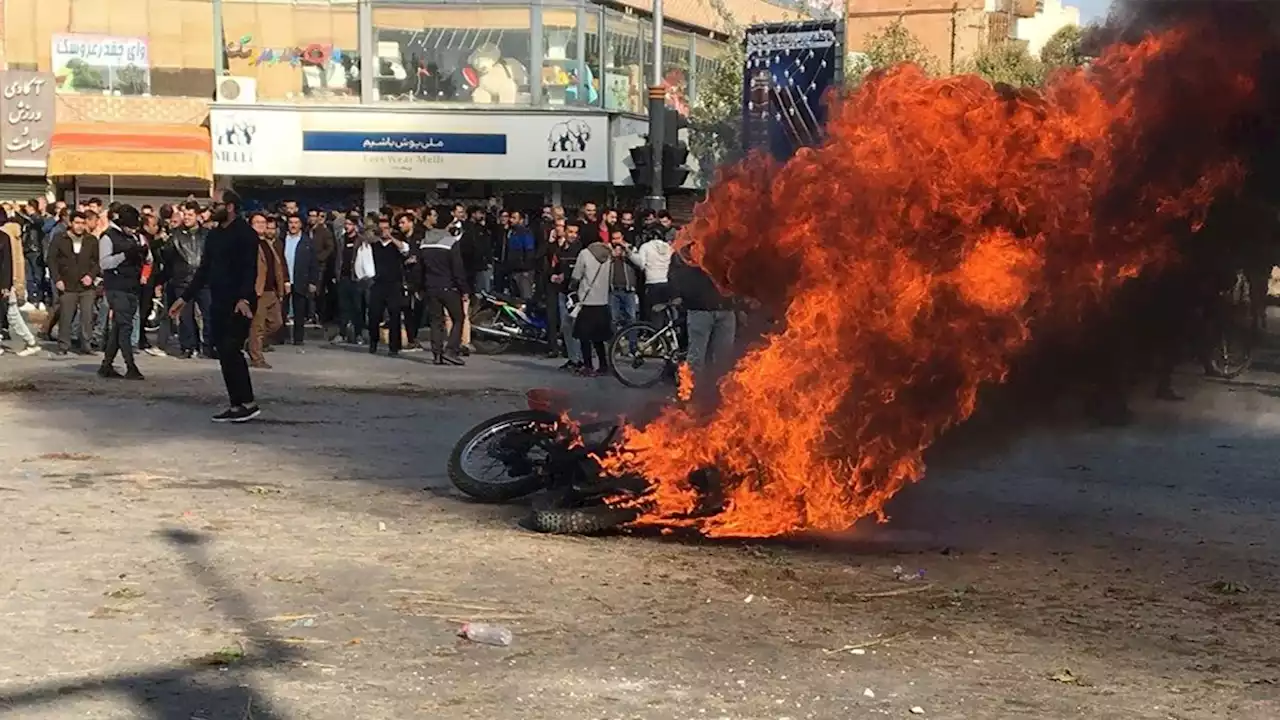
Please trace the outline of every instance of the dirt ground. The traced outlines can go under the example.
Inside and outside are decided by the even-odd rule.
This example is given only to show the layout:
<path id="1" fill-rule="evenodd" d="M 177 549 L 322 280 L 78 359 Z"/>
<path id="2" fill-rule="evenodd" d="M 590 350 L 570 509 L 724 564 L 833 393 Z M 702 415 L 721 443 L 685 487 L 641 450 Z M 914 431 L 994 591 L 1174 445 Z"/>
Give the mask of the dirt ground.
<path id="1" fill-rule="evenodd" d="M 456 370 L 329 349 L 280 350 L 270 358 L 276 369 L 254 375 L 266 412 L 261 423 L 227 427 L 208 422 L 223 396 L 213 363 L 146 358 L 144 384 L 99 382 L 89 360 L 0 359 L 0 492 L 7 522 L 1 528 L 0 708 L 6 717 L 215 719 L 378 718 L 769 719 L 895 717 L 978 720 L 1083 718 L 1272 720 L 1280 715 L 1280 616 L 1276 616 L 1280 376 L 1260 372 L 1229 384 L 1179 378 L 1192 400 L 1178 410 L 1139 408 L 1144 422 L 1125 430 L 1032 436 L 1004 455 L 934 471 L 892 504 L 890 525 L 859 527 L 845 535 L 764 542 L 715 542 L 627 536 L 585 539 L 534 535 L 516 526 L 522 508 L 475 505 L 452 493 L 444 473 L 445 455 L 463 430 L 490 415 L 521 406 L 526 387 L 558 384 L 586 400 L 621 397 L 611 380 L 577 381 L 526 358 L 480 359 Z M 516 633 L 510 648 L 475 646 L 453 636 L 462 620 L 500 621 Z"/>

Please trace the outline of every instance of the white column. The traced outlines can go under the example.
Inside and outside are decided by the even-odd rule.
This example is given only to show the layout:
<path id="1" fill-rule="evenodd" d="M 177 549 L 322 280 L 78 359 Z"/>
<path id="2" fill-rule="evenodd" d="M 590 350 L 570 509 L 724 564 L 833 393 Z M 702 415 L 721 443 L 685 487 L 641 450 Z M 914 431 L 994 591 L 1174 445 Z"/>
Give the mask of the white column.
<path id="1" fill-rule="evenodd" d="M 383 205 L 383 198 L 380 180 L 376 179 L 365 179 L 364 184 L 363 200 L 364 208 L 364 213 L 377 212 L 379 208 Z"/>

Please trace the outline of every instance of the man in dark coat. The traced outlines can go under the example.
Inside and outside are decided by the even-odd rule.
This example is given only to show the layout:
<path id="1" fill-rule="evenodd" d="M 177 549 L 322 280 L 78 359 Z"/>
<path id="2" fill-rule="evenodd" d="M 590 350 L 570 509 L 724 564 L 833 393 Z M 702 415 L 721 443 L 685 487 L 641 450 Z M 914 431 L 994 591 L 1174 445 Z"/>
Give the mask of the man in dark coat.
<path id="1" fill-rule="evenodd" d="M 178 317 L 185 305 L 193 301 L 201 290 L 208 287 L 211 298 L 210 304 L 216 337 L 218 355 L 230 405 L 227 410 L 213 417 L 214 422 L 245 422 L 259 415 L 260 411 L 255 401 L 248 367 L 243 350 L 249 334 L 256 295 L 258 236 L 239 213 L 241 202 L 239 195 L 229 190 L 222 195 L 223 204 L 211 215 L 216 225 L 208 234 L 199 267 L 183 295 L 170 309 L 170 317 Z"/>

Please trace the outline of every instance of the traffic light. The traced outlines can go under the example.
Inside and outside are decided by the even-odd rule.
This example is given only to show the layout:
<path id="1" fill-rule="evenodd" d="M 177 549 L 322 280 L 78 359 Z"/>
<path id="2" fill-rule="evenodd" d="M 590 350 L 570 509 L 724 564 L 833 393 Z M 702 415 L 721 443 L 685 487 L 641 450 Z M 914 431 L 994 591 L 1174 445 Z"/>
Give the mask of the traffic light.
<path id="1" fill-rule="evenodd" d="M 629 149 L 631 164 L 630 174 L 633 184 L 637 187 L 649 188 L 653 181 L 653 169 L 651 161 L 651 149 L 647 142 L 643 144 Z"/>
<path id="2" fill-rule="evenodd" d="M 666 108 L 666 115 L 664 119 L 664 142 L 662 150 L 662 182 L 664 190 L 679 190 L 687 180 L 691 171 L 686 165 L 689 155 L 688 145 L 680 140 L 678 131 L 688 128 L 688 120 L 672 108 Z"/>
<path id="3" fill-rule="evenodd" d="M 673 145 L 664 145 L 662 149 L 662 173 L 663 189 L 668 190 L 676 190 L 681 188 L 687 180 L 691 171 L 686 165 L 689 155 L 688 145 L 682 142 L 678 142 Z"/>

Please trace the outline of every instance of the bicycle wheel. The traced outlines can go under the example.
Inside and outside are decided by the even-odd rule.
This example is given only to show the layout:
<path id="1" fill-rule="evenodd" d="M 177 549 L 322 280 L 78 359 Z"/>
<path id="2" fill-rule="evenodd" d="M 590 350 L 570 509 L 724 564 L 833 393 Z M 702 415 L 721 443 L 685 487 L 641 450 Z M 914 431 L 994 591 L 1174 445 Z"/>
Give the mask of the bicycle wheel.
<path id="1" fill-rule="evenodd" d="M 1220 306 L 1216 326 L 1209 339 L 1210 343 L 1206 349 L 1203 362 L 1205 373 L 1210 376 L 1226 379 L 1236 378 L 1250 367 L 1257 334 L 1257 322 L 1247 279 L 1240 273 L 1233 287 L 1219 298 Z"/>
<path id="2" fill-rule="evenodd" d="M 610 366 L 612 373 L 622 384 L 634 388 L 649 388 L 661 381 L 672 361 L 675 349 L 671 347 L 667 334 L 647 323 L 637 323 L 621 328 L 609 343 Z"/>

